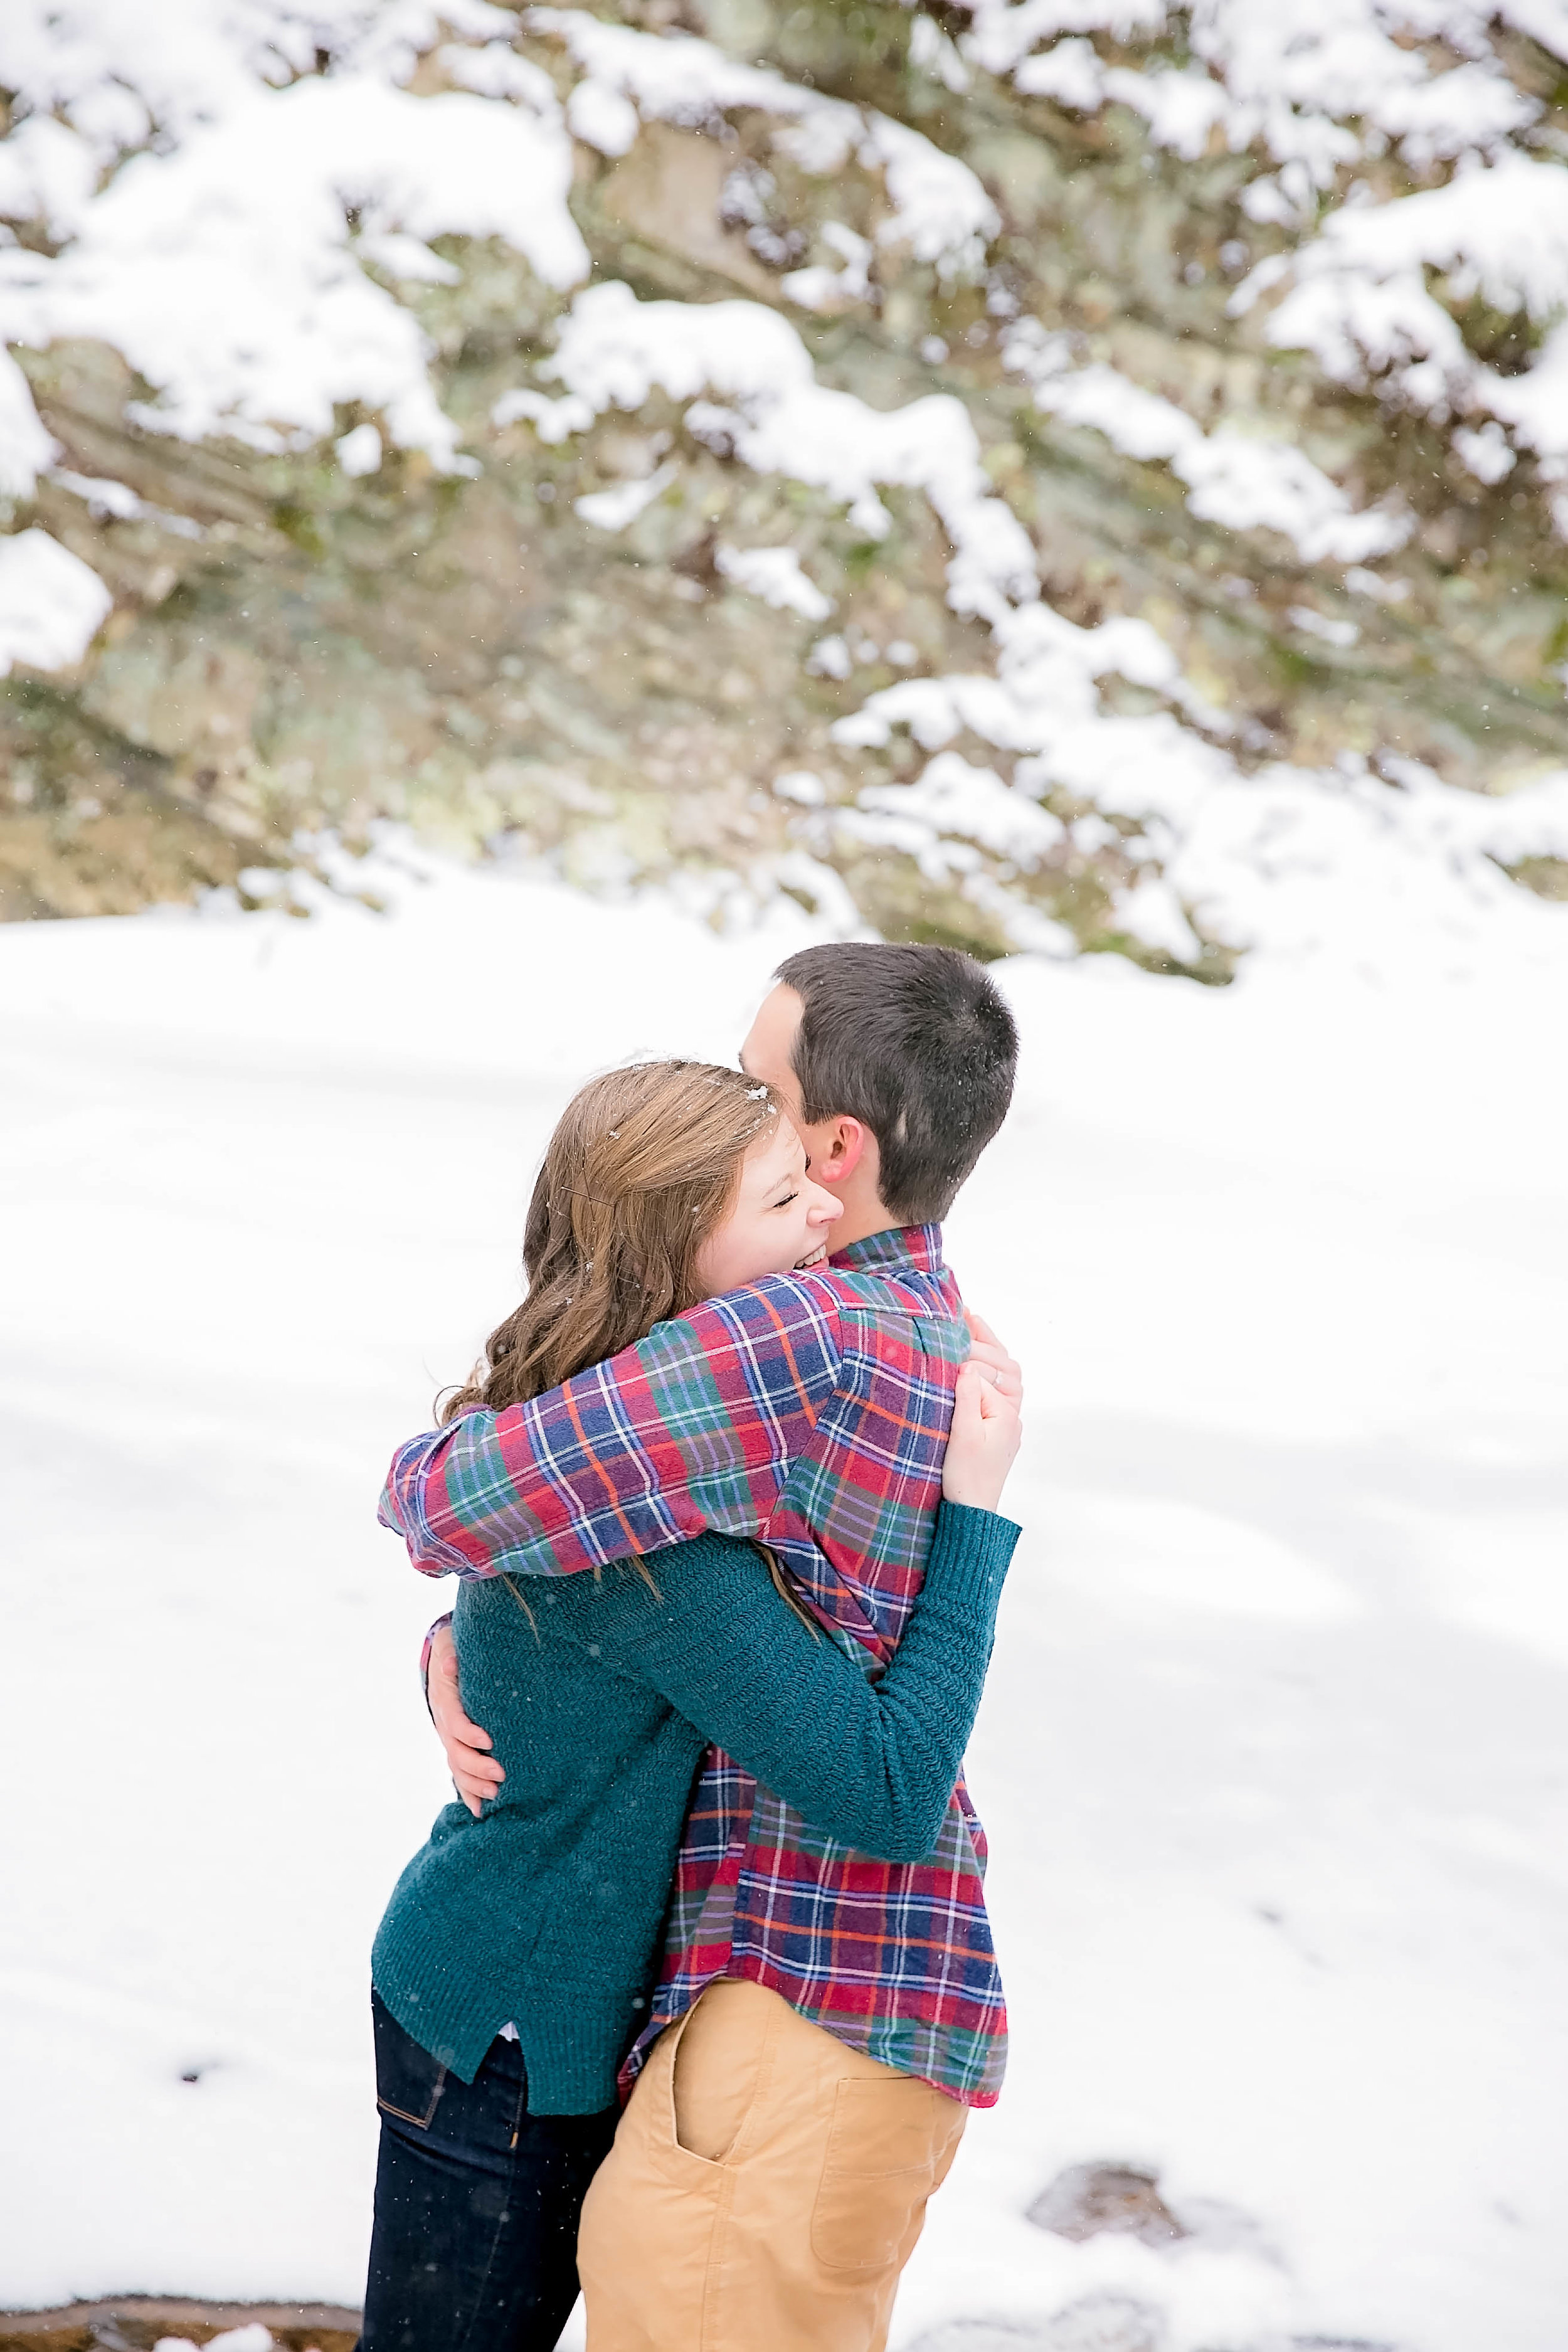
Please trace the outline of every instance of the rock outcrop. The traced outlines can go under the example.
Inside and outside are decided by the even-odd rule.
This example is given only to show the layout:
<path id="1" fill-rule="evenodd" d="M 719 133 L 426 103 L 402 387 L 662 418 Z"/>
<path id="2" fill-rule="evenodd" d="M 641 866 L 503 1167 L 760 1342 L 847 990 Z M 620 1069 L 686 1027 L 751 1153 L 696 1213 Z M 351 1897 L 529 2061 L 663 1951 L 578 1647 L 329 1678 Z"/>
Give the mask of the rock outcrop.
<path id="1" fill-rule="evenodd" d="M 773 5 L 770 0 L 648 0 L 619 10 L 352 8 L 337 48 L 304 48 L 282 4 L 275 55 L 229 59 L 251 98 L 213 88 L 185 121 L 149 86 L 128 128 L 48 75 L 46 31 L 18 65 L 1 184 L 0 320 L 50 446 L 8 474 L 10 532 L 41 531 L 105 583 L 113 610 L 71 659 L 16 656 L 0 704 L 0 910 L 13 918 L 122 910 L 227 883 L 249 904 L 277 899 L 324 828 L 353 845 L 391 818 L 464 851 L 531 857 L 593 890 L 671 881 L 723 920 L 783 890 L 837 923 L 1001 953 L 1016 945 L 1105 950 L 1216 981 L 1269 929 L 1268 886 L 1282 866 L 1389 855 L 1563 895 L 1568 754 L 1568 357 L 1552 341 L 1568 287 L 1566 9 L 1366 10 L 1360 58 L 1269 48 L 1255 9 L 1156 5 Z M 204 312 L 196 244 L 158 276 L 156 203 L 218 205 L 226 105 L 237 153 L 271 130 L 342 152 L 351 99 L 361 148 L 322 179 L 336 226 L 292 225 L 320 313 L 256 275 L 252 376 L 243 320 Z M 370 123 L 372 87 L 446 139 L 502 114 L 550 159 L 527 222 L 431 189 Z M 363 295 L 372 306 L 302 391 L 289 370 Z M 113 265 L 136 299 L 191 315 L 117 326 Z M 1536 206 L 1534 261 L 1505 248 Z M 261 265 L 239 225 L 234 270 Z"/>

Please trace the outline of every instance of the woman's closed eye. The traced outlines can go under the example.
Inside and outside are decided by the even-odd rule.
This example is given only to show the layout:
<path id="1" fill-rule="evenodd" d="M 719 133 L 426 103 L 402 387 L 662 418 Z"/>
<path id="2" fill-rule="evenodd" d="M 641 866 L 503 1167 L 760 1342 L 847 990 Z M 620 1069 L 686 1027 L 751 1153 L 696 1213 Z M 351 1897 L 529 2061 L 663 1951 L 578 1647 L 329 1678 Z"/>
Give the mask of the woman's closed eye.
<path id="1" fill-rule="evenodd" d="M 798 1189 L 788 1193 L 773 1202 L 772 1206 L 776 1209 L 785 1207 L 793 1203 L 799 1196 Z"/>

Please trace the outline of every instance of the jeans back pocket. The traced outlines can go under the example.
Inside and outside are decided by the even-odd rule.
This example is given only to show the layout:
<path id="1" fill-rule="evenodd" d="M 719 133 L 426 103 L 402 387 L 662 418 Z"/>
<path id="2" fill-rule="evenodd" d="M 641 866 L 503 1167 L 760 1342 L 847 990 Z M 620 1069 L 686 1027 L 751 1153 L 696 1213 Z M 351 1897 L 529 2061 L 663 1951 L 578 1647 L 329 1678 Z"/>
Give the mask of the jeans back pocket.
<path id="1" fill-rule="evenodd" d="M 446 2086 L 448 2068 L 427 2052 L 403 2028 L 373 1989 L 372 2002 L 378 2105 L 384 2112 L 422 2129 L 428 2129 Z"/>

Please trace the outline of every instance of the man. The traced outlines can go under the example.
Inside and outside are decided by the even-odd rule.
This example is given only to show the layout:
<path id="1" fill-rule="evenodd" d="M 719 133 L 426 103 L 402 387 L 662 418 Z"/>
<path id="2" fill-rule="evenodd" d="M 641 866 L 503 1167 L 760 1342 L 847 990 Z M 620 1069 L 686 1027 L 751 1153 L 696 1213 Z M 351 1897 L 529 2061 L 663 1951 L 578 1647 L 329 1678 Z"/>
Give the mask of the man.
<path id="1" fill-rule="evenodd" d="M 744 1069 L 774 1088 L 805 1141 L 812 1176 L 843 1201 L 831 1261 L 711 1299 L 560 1391 L 500 1414 L 478 1412 L 400 1450 L 383 1509 L 428 1572 L 561 1574 L 655 1549 L 708 1528 L 765 1538 L 819 1619 L 875 1670 L 896 1643 L 929 1551 L 954 1381 L 968 1345 L 957 1288 L 942 1263 L 939 1221 L 1006 1113 L 1017 1044 L 1009 1011 L 977 963 L 949 950 L 847 943 L 807 950 L 784 962 L 742 1051 Z M 936 1847 L 914 1866 L 876 1863 L 826 1839 L 714 1750 L 694 1790 L 650 2021 L 626 2063 L 635 2087 L 612 2153 L 589 2192 L 578 2249 L 595 2352 L 873 2352 L 885 2342 L 895 2286 L 973 2105 L 994 2102 L 1004 2064 L 1005 2018 L 983 1898 L 984 1839 L 961 1781 Z M 483 1736 L 460 1717 L 447 1650 L 437 1643 L 434 1697 L 466 1794 L 484 1792 Z"/>

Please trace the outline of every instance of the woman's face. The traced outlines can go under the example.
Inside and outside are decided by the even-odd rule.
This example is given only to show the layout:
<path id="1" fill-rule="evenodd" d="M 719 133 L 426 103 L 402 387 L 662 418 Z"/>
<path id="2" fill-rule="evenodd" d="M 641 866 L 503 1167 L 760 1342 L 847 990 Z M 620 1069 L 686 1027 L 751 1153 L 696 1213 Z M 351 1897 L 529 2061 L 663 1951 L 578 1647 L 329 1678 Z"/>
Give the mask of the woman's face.
<path id="1" fill-rule="evenodd" d="M 782 1116 L 752 1143 L 743 1164 L 737 1197 L 725 1219 L 699 1254 L 698 1271 L 705 1296 L 711 1297 L 770 1275 L 820 1263 L 828 1255 L 830 1229 L 844 1204 L 805 1174 L 805 1150 L 795 1128 Z"/>

